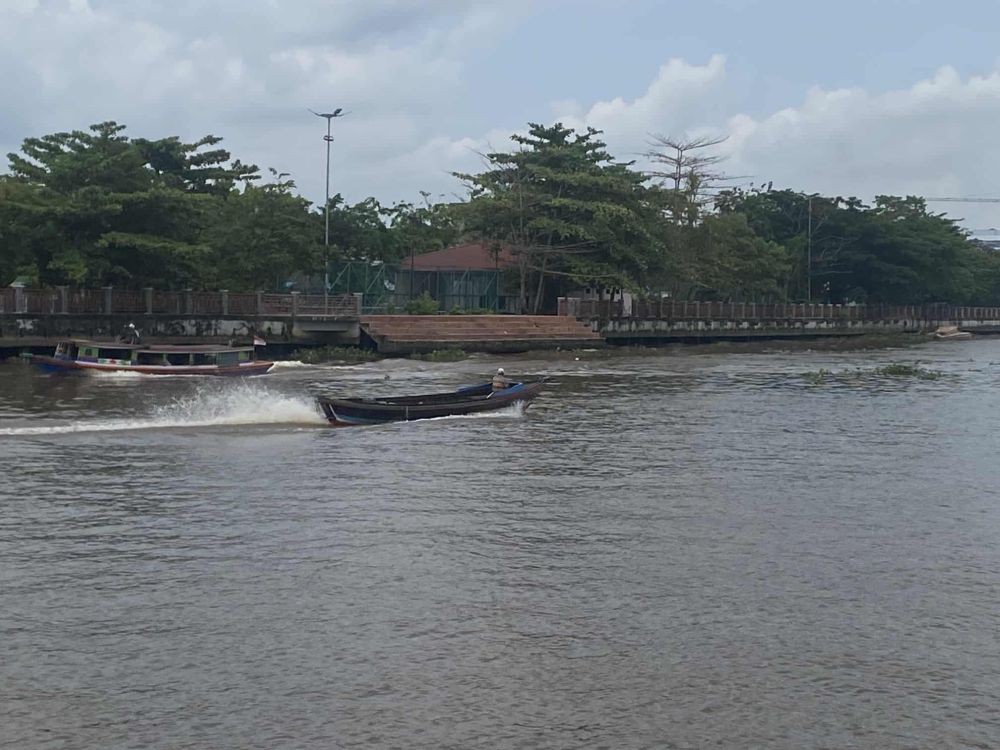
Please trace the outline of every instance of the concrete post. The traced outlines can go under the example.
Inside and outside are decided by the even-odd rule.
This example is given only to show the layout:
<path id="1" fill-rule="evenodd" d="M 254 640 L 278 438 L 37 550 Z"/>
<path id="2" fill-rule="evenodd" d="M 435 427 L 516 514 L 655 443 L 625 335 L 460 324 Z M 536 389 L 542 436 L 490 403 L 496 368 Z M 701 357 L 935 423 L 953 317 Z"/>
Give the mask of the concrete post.
<path id="1" fill-rule="evenodd" d="M 358 292 L 353 294 L 355 301 L 355 315 L 360 316 L 362 312 L 363 308 L 363 293 Z"/>
<path id="2" fill-rule="evenodd" d="M 14 311 L 18 313 L 23 313 L 27 311 L 26 296 L 24 287 L 19 286 L 14 286 Z"/>
<path id="3" fill-rule="evenodd" d="M 153 315 L 153 289 L 150 287 L 145 287 L 144 290 L 145 303 L 146 315 Z"/>
<path id="4" fill-rule="evenodd" d="M 220 290 L 222 307 L 222 315 L 227 316 L 229 313 L 229 302 L 228 291 L 229 290 L 225 289 Z"/>
<path id="5" fill-rule="evenodd" d="M 112 314 L 112 296 L 113 286 L 103 286 L 104 294 L 104 313 L 108 315 Z"/>
<path id="6" fill-rule="evenodd" d="M 58 286 L 57 288 L 59 293 L 60 303 L 60 314 L 68 314 L 68 286 Z"/>
<path id="7" fill-rule="evenodd" d="M 264 314 L 264 291 L 256 291 L 256 312 L 259 316 Z"/>
<path id="8" fill-rule="evenodd" d="M 298 316 L 299 301 L 300 291 L 291 291 L 291 313 L 293 318 Z"/>
<path id="9" fill-rule="evenodd" d="M 185 290 L 184 294 L 185 306 L 185 310 L 184 310 L 186 314 L 193 314 L 193 298 L 192 294 L 193 290 L 189 288 Z"/>

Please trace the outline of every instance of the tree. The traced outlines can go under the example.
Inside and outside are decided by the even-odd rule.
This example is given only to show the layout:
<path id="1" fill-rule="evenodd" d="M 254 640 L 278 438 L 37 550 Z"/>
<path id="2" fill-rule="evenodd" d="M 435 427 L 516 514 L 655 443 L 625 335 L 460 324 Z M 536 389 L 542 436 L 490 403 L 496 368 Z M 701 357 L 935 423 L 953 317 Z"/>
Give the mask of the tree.
<path id="1" fill-rule="evenodd" d="M 966 239 L 953 222 L 938 214 L 928 214 L 924 201 L 916 197 L 877 196 L 874 206 L 867 206 L 857 198 L 810 196 L 788 190 L 775 190 L 768 188 L 723 192 L 718 201 L 720 213 L 745 215 L 749 227 L 758 237 L 785 247 L 793 264 L 786 287 L 786 295 L 794 300 L 807 298 L 807 279 L 811 276 L 814 297 L 835 302 L 864 301 L 909 304 L 942 301 L 965 303 L 973 299 L 985 300 L 994 284 L 996 261 Z"/>
<path id="2" fill-rule="evenodd" d="M 519 149 L 508 153 L 498 152 L 485 154 L 486 170 L 476 175 L 458 174 L 470 188 L 470 199 L 463 213 L 469 232 L 497 246 L 509 246 L 517 262 L 522 306 L 534 312 L 540 309 L 547 279 L 606 288 L 635 287 L 654 256 L 652 223 L 656 218 L 646 194 L 643 176 L 631 170 L 629 164 L 615 162 L 607 153 L 599 131 L 589 128 L 582 134 L 558 124 L 547 126 L 530 123 L 528 134 L 511 136 Z M 529 279 L 534 279 L 534 290 L 529 301 Z"/>
<path id="3" fill-rule="evenodd" d="M 398 253 L 394 238 L 386 222 L 386 211 L 375 198 L 370 197 L 351 206 L 346 203 L 340 193 L 330 198 L 330 236 L 333 260 L 391 261 L 397 259 Z"/>
<path id="4" fill-rule="evenodd" d="M 209 136 L 194 144 L 182 144 L 179 140 L 131 141 L 124 133 L 124 126 L 106 121 L 88 129 L 25 139 L 20 154 L 9 154 L 11 177 L 18 185 L 18 201 L 4 209 L 10 225 L 18 225 L 21 249 L 34 255 L 34 267 L 39 283 L 177 287 L 198 284 L 207 247 L 199 239 L 206 220 L 235 181 L 254 179 L 255 168 L 235 162 L 231 168 L 221 166 L 230 156 L 221 148 L 201 153 L 200 147 L 217 145 L 219 139 Z M 24 229 L 33 225 L 44 227 L 44 234 Z"/>
<path id="5" fill-rule="evenodd" d="M 136 138 L 133 143 L 147 166 L 155 173 L 159 184 L 188 192 L 213 194 L 224 196 L 242 183 L 247 184 L 260 178 L 258 166 L 254 165 L 245 165 L 238 159 L 229 164 L 232 155 L 225 149 L 215 148 L 203 151 L 199 149 L 218 145 L 223 139 L 212 135 L 207 135 L 193 143 L 185 143 L 175 136 L 152 141 Z"/>
<path id="6" fill-rule="evenodd" d="M 792 268 L 792 257 L 784 246 L 754 234 L 744 214 L 730 214 L 708 216 L 697 229 L 697 241 L 701 263 L 699 278 L 708 298 L 745 301 L 764 301 L 783 298 L 783 282 Z"/>
<path id="7" fill-rule="evenodd" d="M 318 214 L 310 213 L 310 202 L 294 193 L 295 184 L 287 175 L 271 169 L 272 181 L 261 185 L 247 184 L 242 192 L 232 191 L 222 203 L 220 210 L 204 233 L 204 242 L 207 247 L 204 282 L 216 287 L 253 290 L 270 288 L 298 271 L 317 271 L 322 266 L 321 247 L 317 240 L 323 227 Z"/>
<path id="8" fill-rule="evenodd" d="M 401 259 L 411 255 L 442 249 L 455 243 L 461 236 L 461 225 L 459 213 L 453 204 L 431 202 L 429 193 L 421 191 L 422 205 L 405 202 L 399 202 L 385 212 L 389 223 L 396 251 L 396 259 Z"/>
<path id="9" fill-rule="evenodd" d="M 725 142 L 729 138 L 702 136 L 685 140 L 662 134 L 653 134 L 649 143 L 650 149 L 645 155 L 655 166 L 646 173 L 653 181 L 669 190 L 669 214 L 675 223 L 696 224 L 705 207 L 711 203 L 713 192 L 732 179 L 718 169 L 718 165 L 725 160 L 724 156 L 706 151 Z"/>

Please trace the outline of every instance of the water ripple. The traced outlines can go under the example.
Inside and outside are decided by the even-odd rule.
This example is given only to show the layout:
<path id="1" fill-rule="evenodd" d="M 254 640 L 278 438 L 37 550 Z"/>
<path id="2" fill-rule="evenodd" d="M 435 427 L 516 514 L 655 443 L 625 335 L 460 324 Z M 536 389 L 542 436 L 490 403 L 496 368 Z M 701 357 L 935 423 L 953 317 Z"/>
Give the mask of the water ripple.
<path id="1" fill-rule="evenodd" d="M 1000 656 L 995 598 L 1000 587 L 1000 465 L 996 461 L 1000 342 L 977 340 L 966 345 L 870 352 L 670 352 L 638 356 L 579 353 L 505 358 L 507 372 L 555 376 L 547 392 L 528 411 L 347 430 L 325 430 L 310 397 L 320 393 L 382 393 L 452 387 L 481 380 L 498 362 L 485 356 L 454 364 L 389 361 L 349 367 L 288 366 L 270 378 L 239 384 L 183 379 L 43 378 L 18 365 L 0 365 L 0 736 L 12 747 L 326 748 L 331 747 L 992 747 L 1000 733 Z M 916 360 L 946 376 L 932 381 L 869 379 L 813 385 L 801 373 L 823 369 L 843 373 Z"/>

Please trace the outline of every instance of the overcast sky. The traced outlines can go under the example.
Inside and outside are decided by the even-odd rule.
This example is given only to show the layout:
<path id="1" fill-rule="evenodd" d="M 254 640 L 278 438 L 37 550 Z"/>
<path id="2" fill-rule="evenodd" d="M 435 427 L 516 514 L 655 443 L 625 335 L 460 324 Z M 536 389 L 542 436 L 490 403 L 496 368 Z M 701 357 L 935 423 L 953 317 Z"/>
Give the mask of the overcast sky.
<path id="1" fill-rule="evenodd" d="M 437 197 L 462 191 L 449 172 L 478 168 L 477 151 L 506 148 L 509 135 L 530 121 L 602 128 L 612 154 L 626 160 L 645 150 L 648 133 L 729 135 L 727 171 L 793 189 L 864 197 L 878 193 L 1000 197 L 1000 4 L 994 0 L 837 0 L 503 0 L 0 0 L 0 150 L 16 150 L 23 138 L 115 119 L 141 137 L 220 135 L 235 157 L 291 173 L 304 196 L 322 203 L 324 174 L 323 123 L 306 110 L 342 107 L 351 114 L 335 122 L 332 188 L 354 202 L 372 194 L 384 203 L 418 199 L 422 189 Z M 1000 204 L 933 204 L 975 228 L 1000 227 Z"/>

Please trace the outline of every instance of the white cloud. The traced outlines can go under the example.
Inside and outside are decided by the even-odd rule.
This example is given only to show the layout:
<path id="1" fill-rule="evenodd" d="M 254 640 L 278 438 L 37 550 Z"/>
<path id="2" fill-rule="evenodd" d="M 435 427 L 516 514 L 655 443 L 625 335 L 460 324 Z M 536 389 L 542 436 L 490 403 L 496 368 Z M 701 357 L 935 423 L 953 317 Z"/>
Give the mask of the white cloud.
<path id="1" fill-rule="evenodd" d="M 672 132 L 689 130 L 704 124 L 712 115 L 724 98 L 724 86 L 726 75 L 726 57 L 716 54 L 704 65 L 694 65 L 679 59 L 673 59 L 661 66 L 656 77 L 641 96 L 630 102 L 620 97 L 594 103 L 582 117 L 569 114 L 564 119 L 565 124 L 577 127 L 589 125 L 606 131 L 610 142 L 639 145 L 645 142 L 650 132 Z"/>
<path id="2" fill-rule="evenodd" d="M 1000 194 L 997 177 L 1000 172 L 1000 158 L 995 149 L 993 133 L 1000 116 L 1000 69 L 963 80 L 953 68 L 943 67 L 932 77 L 901 90 L 878 93 L 858 89 L 810 91 L 801 104 L 759 119 L 737 114 L 727 122 L 731 171 L 807 191 L 856 196 L 869 199 L 876 194 L 913 194 L 935 197 Z M 987 205 L 932 204 L 932 208 L 968 218 L 968 223 L 1000 223 L 999 210 Z"/>
<path id="3" fill-rule="evenodd" d="M 1 0 L 0 5 L 0 97 L 9 104 L 0 120 L 0 150 L 15 150 L 23 138 L 117 118 L 135 134 L 153 138 L 176 133 L 188 139 L 215 132 L 239 158 L 290 172 L 307 195 L 317 199 L 323 192 L 323 125 L 305 110 L 341 106 L 352 113 L 335 123 L 332 190 L 356 201 L 372 193 L 385 202 L 414 199 L 421 188 L 440 196 L 461 190 L 449 172 L 478 169 L 480 151 L 509 148 L 508 133 L 547 114 L 525 110 L 507 93 L 497 130 L 476 133 L 461 124 L 469 109 L 468 94 L 480 82 L 470 79 L 469 66 L 488 46 L 512 43 L 505 35 L 531 7 L 525 0 L 500 5 L 489 0 L 298 0 L 292 5 L 274 0 L 170 0 Z M 629 160 L 646 150 L 649 133 L 729 135 L 727 171 L 795 189 L 869 198 L 882 192 L 952 195 L 999 195 L 1000 157 L 992 138 L 1000 115 L 1000 68 L 964 79 L 950 67 L 895 91 L 815 87 L 784 108 L 768 114 L 739 112 L 725 56 L 715 55 L 702 62 L 669 59 L 638 96 L 591 100 L 550 91 L 552 118 L 573 127 L 602 128 L 612 154 Z M 999 212 L 989 205 L 941 204 L 979 226 L 1000 226 Z M 494 65 L 504 65 L 506 48 L 499 48 Z"/>
<path id="4" fill-rule="evenodd" d="M 825 90 L 817 87 L 807 92 L 800 103 L 759 118 L 728 110 L 725 59 L 717 55 L 700 67 L 676 59 L 663 66 L 644 94 L 630 102 L 620 98 L 593 103 L 585 110 L 573 101 L 564 105 L 564 116 L 555 118 L 579 129 L 589 125 L 603 130 L 611 152 L 620 158 L 631 158 L 645 150 L 649 133 L 728 135 L 722 150 L 729 157 L 724 166 L 729 174 L 751 176 L 756 183 L 771 181 L 778 187 L 871 199 L 877 194 L 915 194 L 929 197 L 1000 196 L 1000 154 L 995 145 L 995 131 L 1000 118 L 1000 69 L 963 79 L 952 67 L 943 67 L 931 77 L 899 90 L 875 93 L 861 88 Z M 966 227 L 1000 226 L 1000 204 L 931 203 L 931 208 L 965 220 Z"/>
<path id="5" fill-rule="evenodd" d="M 234 0 L 205 4 L 198 0 L 175 0 L 168 5 L 155 0 L 50 0 L 43 2 L 20 1 L 15 5 L 0 1 L 0 98 L 17 104 L 0 122 L 0 148 L 14 151 L 24 137 L 78 128 L 109 118 L 126 123 L 133 134 L 154 137 L 176 134 L 192 139 L 209 132 L 224 136 L 226 145 L 241 159 L 291 172 L 309 197 L 322 196 L 322 125 L 306 109 L 342 106 L 352 114 L 336 123 L 335 162 L 352 181 L 351 199 L 374 193 L 387 200 L 410 197 L 419 185 L 394 185 L 395 176 L 382 170 L 411 152 L 416 164 L 434 149 L 423 145 L 444 137 L 432 126 L 436 113 L 447 112 L 464 85 L 464 60 L 470 49 L 488 47 L 523 5 L 520 0 L 499 9 L 486 0 L 427 0 L 370 0 L 366 3 L 303 0 L 292 7 L 272 0 Z M 449 164 L 440 163 L 435 172 L 445 174 Z"/>

